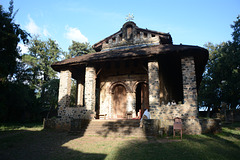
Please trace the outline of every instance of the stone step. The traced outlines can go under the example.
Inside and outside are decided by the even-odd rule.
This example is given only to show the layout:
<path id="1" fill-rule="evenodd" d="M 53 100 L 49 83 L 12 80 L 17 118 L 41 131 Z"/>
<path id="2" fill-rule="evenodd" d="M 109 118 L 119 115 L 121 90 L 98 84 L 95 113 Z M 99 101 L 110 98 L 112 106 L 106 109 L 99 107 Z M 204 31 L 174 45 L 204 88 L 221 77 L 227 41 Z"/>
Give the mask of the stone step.
<path id="1" fill-rule="evenodd" d="M 69 133 L 74 133 L 84 135 L 92 135 L 108 137 L 108 136 L 127 137 L 144 137 L 145 135 L 144 130 L 143 132 L 142 128 L 139 128 L 140 120 L 127 120 L 123 119 L 125 120 L 93 120 L 89 122 L 86 126 L 82 127 L 81 131 L 74 131 Z"/>
<path id="2" fill-rule="evenodd" d="M 123 124 L 109 123 L 98 124 L 96 123 L 90 123 L 85 127 L 106 127 L 104 128 L 109 127 L 109 128 L 112 127 L 123 127 L 121 128 L 128 127 L 139 127 L 140 124 L 139 123 L 131 124 Z"/>

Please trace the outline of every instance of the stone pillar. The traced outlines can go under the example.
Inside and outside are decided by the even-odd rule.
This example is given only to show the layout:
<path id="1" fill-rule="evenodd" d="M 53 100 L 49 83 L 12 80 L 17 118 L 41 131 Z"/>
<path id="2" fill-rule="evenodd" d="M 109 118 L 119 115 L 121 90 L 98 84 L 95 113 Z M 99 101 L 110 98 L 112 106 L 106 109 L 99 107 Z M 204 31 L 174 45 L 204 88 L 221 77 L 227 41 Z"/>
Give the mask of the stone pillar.
<path id="1" fill-rule="evenodd" d="M 158 62 L 148 62 L 148 73 L 149 91 L 149 105 L 150 109 L 151 119 L 155 119 L 159 118 L 157 116 L 158 113 L 156 113 L 160 104 L 160 91 L 159 74 L 159 67 Z"/>
<path id="2" fill-rule="evenodd" d="M 84 89 L 84 85 L 82 80 L 77 80 L 77 103 L 76 103 L 78 107 L 82 107 L 83 105 L 83 99 Z"/>
<path id="3" fill-rule="evenodd" d="M 64 70 L 66 71 L 61 71 L 60 74 L 60 81 L 59 88 L 58 105 L 58 116 L 61 117 L 65 116 L 66 108 L 70 106 L 70 101 L 71 85 L 71 79 L 72 73 L 68 70 Z"/>
<path id="4" fill-rule="evenodd" d="M 94 67 L 88 66 L 86 67 L 85 78 L 85 98 L 84 96 L 85 102 L 85 106 L 88 111 L 90 111 L 90 115 L 91 114 L 94 114 L 95 112 L 95 107 L 96 99 L 95 95 L 96 85 L 96 71 Z M 91 116 L 90 118 L 94 118 L 92 117 L 94 115 L 92 115 Z"/>
<path id="5" fill-rule="evenodd" d="M 127 92 L 127 96 L 126 94 L 127 98 L 126 104 L 127 102 L 126 108 L 126 112 L 131 112 L 132 110 L 132 103 L 133 99 L 132 94 L 133 93 Z"/>
<path id="6" fill-rule="evenodd" d="M 132 117 L 135 118 L 136 116 L 136 94 L 137 93 L 133 92 L 132 97 L 133 97 L 132 106 L 132 114 L 133 112 Z"/>
<path id="7" fill-rule="evenodd" d="M 194 57 L 186 57 L 181 59 L 182 70 L 183 84 L 183 88 L 184 104 L 187 106 L 191 107 L 191 109 L 194 113 L 189 114 L 192 116 L 197 116 L 197 92 L 196 79 L 195 68 Z"/>
<path id="8" fill-rule="evenodd" d="M 182 70 L 183 84 L 183 91 L 184 101 L 182 113 L 184 119 L 183 127 L 185 128 L 185 132 L 189 134 L 201 134 L 201 126 L 199 120 L 197 116 L 198 115 L 197 100 L 197 94 L 196 79 L 195 68 L 194 57 L 185 57 L 181 59 Z"/>

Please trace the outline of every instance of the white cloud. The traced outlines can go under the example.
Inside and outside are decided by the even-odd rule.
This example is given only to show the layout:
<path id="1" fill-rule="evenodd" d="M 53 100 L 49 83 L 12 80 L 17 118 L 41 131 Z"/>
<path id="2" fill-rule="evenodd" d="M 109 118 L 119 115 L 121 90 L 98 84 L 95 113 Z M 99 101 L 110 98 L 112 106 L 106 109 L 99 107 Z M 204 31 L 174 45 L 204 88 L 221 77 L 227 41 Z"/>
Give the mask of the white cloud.
<path id="1" fill-rule="evenodd" d="M 41 35 L 41 31 L 40 27 L 36 25 L 36 24 L 30 16 L 29 14 L 28 16 L 29 22 L 26 26 L 27 31 L 31 34 L 34 35 Z"/>
<path id="2" fill-rule="evenodd" d="M 28 46 L 24 44 L 20 43 L 19 42 L 18 47 L 20 47 L 21 51 L 21 54 L 26 54 L 29 50 L 28 51 Z"/>
<path id="3" fill-rule="evenodd" d="M 76 41 L 81 42 L 88 42 L 87 36 L 86 38 L 82 33 L 81 33 L 79 29 L 70 27 L 68 26 L 65 27 L 65 28 L 67 32 L 66 34 L 65 32 L 65 35 L 67 39 Z"/>
<path id="4" fill-rule="evenodd" d="M 48 37 L 52 35 L 48 32 L 48 31 L 45 25 L 43 28 L 42 28 L 38 26 L 30 16 L 31 15 L 28 15 L 29 23 L 25 26 L 27 31 L 32 35 L 36 35 L 40 36 L 44 35 L 42 36 Z"/>
<path id="5" fill-rule="evenodd" d="M 50 37 L 51 35 L 46 28 L 45 26 L 43 30 L 43 35 L 46 37 Z"/>

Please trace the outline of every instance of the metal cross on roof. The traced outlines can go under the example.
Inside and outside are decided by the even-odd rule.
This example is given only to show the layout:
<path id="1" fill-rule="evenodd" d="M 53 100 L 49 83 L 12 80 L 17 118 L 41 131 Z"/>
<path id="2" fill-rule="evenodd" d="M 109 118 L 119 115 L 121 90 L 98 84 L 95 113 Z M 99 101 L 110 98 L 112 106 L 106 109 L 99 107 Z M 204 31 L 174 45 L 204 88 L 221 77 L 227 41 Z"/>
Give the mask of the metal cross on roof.
<path id="1" fill-rule="evenodd" d="M 134 15 L 129 13 L 126 17 L 126 19 L 125 17 L 126 21 L 130 21 L 134 19 Z"/>

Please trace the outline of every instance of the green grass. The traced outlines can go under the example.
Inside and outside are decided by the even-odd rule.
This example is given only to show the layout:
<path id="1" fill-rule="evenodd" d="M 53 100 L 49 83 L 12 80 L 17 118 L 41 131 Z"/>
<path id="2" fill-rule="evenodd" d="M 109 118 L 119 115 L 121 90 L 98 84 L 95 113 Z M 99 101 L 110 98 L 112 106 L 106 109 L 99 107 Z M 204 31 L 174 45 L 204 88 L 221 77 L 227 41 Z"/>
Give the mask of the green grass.
<path id="1" fill-rule="evenodd" d="M 43 129 L 43 125 L 40 123 L 28 123 L 24 124 L 18 123 L 0 123 L 0 131 L 9 131 L 24 130 L 36 130 Z"/>
<path id="2" fill-rule="evenodd" d="M 54 159 L 58 160 L 65 159 L 82 159 L 86 160 L 90 159 L 125 160 L 130 160 L 134 159 L 138 160 L 153 159 L 182 159 L 186 160 L 195 159 L 193 160 L 200 159 L 206 160 L 215 159 L 221 160 L 233 159 L 240 160 L 240 123 L 224 125 L 222 132 L 217 134 L 189 135 L 184 135 L 182 141 L 173 140 L 170 136 L 168 139 L 152 138 L 107 138 L 96 136 L 88 136 L 80 137 L 69 134 L 65 132 L 59 132 L 46 130 L 42 130 L 42 125 L 19 126 L 1 125 L 0 133 L 6 131 L 10 133 L 20 130 L 25 132 L 19 132 L 18 134 L 6 136 L 2 138 L 0 137 L 0 159 L 22 159 L 45 159 L 43 160 Z"/>

